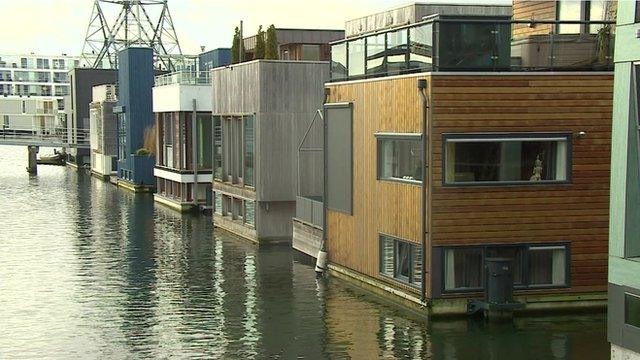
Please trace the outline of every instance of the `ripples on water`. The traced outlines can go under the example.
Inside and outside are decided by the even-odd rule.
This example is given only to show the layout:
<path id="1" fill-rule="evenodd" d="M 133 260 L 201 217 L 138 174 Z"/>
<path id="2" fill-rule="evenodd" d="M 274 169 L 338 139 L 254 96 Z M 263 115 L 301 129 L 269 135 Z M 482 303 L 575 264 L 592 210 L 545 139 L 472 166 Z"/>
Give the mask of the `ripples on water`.
<path id="1" fill-rule="evenodd" d="M 0 218 L 3 225 L 0 238 L 0 358 L 204 358 L 355 358 L 514 359 L 605 359 L 608 355 L 604 315 L 518 319 L 510 325 L 491 326 L 475 321 L 429 321 L 374 300 L 371 296 L 336 280 L 316 282 L 311 262 L 286 247 L 257 247 L 222 233 L 214 233 L 209 217 L 182 215 L 154 205 L 150 195 L 134 195 L 65 168 L 40 166 L 38 177 L 29 177 L 25 170 L 26 148 L 0 147 Z"/>

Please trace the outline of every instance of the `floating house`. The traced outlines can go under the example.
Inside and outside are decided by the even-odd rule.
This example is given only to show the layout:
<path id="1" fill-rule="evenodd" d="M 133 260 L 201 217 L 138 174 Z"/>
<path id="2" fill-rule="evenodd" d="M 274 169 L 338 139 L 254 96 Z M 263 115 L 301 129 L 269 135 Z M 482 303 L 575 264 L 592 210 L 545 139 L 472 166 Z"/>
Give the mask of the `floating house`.
<path id="1" fill-rule="evenodd" d="M 278 59 L 284 60 L 305 61 L 328 61 L 330 57 L 330 48 L 329 43 L 344 37 L 344 30 L 312 29 L 295 29 L 275 28 L 278 51 Z M 244 60 L 249 61 L 255 59 L 255 51 L 257 40 L 257 34 L 243 39 L 244 51 Z"/>
<path id="2" fill-rule="evenodd" d="M 556 308 L 602 307 L 606 304 L 607 253 L 613 73 L 613 23 L 606 18 L 610 5 L 601 14 L 603 18 L 564 22 L 563 2 L 513 1 L 513 18 L 505 18 L 501 10 L 466 16 L 458 15 L 459 8 L 443 8 L 407 25 L 375 27 L 332 44 L 331 81 L 326 86 L 327 97 L 324 108 L 324 246 L 332 273 L 435 315 L 465 314 L 469 299 L 482 299 L 487 283 L 485 260 L 498 257 L 511 259 L 515 298 L 528 311 Z M 551 3 L 559 18 L 540 20 L 532 14 Z"/>
<path id="3" fill-rule="evenodd" d="M 131 47 L 123 50 L 119 53 L 118 86 L 118 102 L 114 110 L 118 117 L 118 152 L 117 173 L 118 185 L 136 192 L 151 191 L 155 186 L 155 179 L 153 175 L 155 145 L 155 137 L 154 120 L 152 104 L 152 90 L 154 83 L 153 50 L 149 48 L 139 47 Z"/>
<path id="4" fill-rule="evenodd" d="M 69 71 L 68 77 L 70 85 L 70 93 L 65 98 L 66 123 L 68 136 L 71 142 L 75 142 L 80 137 L 86 137 L 90 131 L 90 123 L 89 104 L 93 101 L 92 92 L 93 87 L 97 85 L 110 84 L 116 83 L 118 78 L 118 74 L 117 70 L 105 69 L 75 68 Z M 72 148 L 67 150 L 68 157 L 67 164 L 73 167 L 90 165 L 90 149 L 82 149 Z"/>
<path id="5" fill-rule="evenodd" d="M 91 160 L 91 174 L 103 180 L 108 180 L 110 176 L 115 176 L 117 173 L 117 136 L 118 132 L 117 123 L 117 118 L 113 111 L 114 106 L 117 104 L 117 86 L 114 84 L 94 86 L 92 96 L 93 100 L 90 104 L 90 138 Z"/>
<path id="6" fill-rule="evenodd" d="M 297 185 L 296 162 L 297 149 L 317 110 L 322 108 L 324 100 L 323 84 L 329 79 L 329 66 L 327 62 L 255 60 L 212 70 L 213 104 L 212 102 L 214 145 L 213 151 L 214 169 L 213 191 L 214 203 L 213 221 L 216 226 L 256 242 L 291 242 L 292 230 L 292 219 L 295 214 L 296 190 Z"/>
<path id="7" fill-rule="evenodd" d="M 640 105 L 638 101 L 640 92 L 639 76 L 640 44 L 637 35 L 640 28 L 640 4 L 636 2 L 620 1 L 618 7 L 616 38 L 614 103 L 612 135 L 610 220 L 609 243 L 609 271 L 608 338 L 611 343 L 611 359 L 640 359 L 640 281 L 638 275 L 640 271 L 640 224 L 637 219 L 640 212 L 640 162 L 639 134 L 640 118 Z"/>
<path id="8" fill-rule="evenodd" d="M 192 72 L 182 71 L 156 77 L 153 93 L 153 110 L 155 115 L 156 143 L 156 162 L 154 170 L 156 181 L 156 192 L 154 200 L 180 211 L 185 211 L 200 206 L 211 205 L 213 161 L 212 157 L 213 143 L 212 116 L 212 89 L 209 72 Z"/>
<path id="9" fill-rule="evenodd" d="M 231 63 L 231 49 L 227 48 L 219 48 L 204 52 L 198 55 L 198 71 L 209 71 L 215 68 L 227 65 Z"/>

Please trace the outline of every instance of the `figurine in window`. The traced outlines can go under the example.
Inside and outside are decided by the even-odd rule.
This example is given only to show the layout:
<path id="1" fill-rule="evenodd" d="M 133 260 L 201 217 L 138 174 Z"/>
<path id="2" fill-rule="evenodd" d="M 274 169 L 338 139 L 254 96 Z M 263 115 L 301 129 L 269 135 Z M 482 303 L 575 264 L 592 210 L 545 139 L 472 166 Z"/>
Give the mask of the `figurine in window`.
<path id="1" fill-rule="evenodd" d="M 542 179 L 543 164 L 540 158 L 540 155 L 538 154 L 535 161 L 534 162 L 533 173 L 531 177 L 530 176 L 530 181 L 541 181 Z"/>

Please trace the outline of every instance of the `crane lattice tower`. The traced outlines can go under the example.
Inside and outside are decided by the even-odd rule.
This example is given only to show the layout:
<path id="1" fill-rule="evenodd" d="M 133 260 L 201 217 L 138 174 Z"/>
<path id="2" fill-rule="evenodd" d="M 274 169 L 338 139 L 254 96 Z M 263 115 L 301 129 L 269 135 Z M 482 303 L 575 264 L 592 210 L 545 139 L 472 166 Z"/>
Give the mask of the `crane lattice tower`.
<path id="1" fill-rule="evenodd" d="M 116 69 L 118 52 L 128 47 L 135 46 L 151 47 L 154 51 L 155 57 L 155 67 L 160 70 L 175 71 L 176 64 L 184 59 L 167 2 L 169 0 L 95 0 L 84 43 L 82 54 L 83 65 L 94 68 L 109 68 Z"/>

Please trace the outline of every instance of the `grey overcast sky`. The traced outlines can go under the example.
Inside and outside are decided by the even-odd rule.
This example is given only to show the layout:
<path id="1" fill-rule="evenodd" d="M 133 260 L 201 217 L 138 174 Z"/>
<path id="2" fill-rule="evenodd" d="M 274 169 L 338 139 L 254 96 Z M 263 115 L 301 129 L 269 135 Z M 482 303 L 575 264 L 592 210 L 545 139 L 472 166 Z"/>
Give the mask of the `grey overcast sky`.
<path id="1" fill-rule="evenodd" d="M 169 7 L 183 52 L 187 54 L 196 54 L 200 52 L 200 46 L 206 46 L 207 51 L 218 47 L 230 47 L 234 28 L 240 20 L 244 20 L 245 36 L 255 34 L 259 25 L 267 26 L 273 23 L 276 27 L 289 28 L 308 28 L 343 29 L 345 21 L 412 2 L 405 0 L 227 0 L 168 0 Z M 87 27 L 95 0 L 0 0 L 3 17 L 3 27 L 0 43 L 0 53 L 27 53 L 80 55 Z M 512 0 L 430 0 L 439 3 L 510 4 Z"/>

